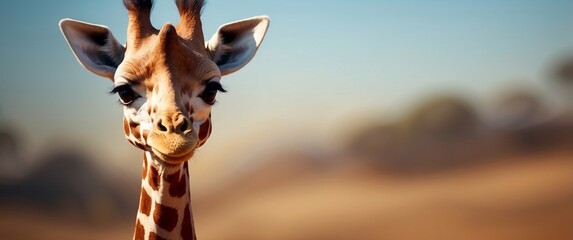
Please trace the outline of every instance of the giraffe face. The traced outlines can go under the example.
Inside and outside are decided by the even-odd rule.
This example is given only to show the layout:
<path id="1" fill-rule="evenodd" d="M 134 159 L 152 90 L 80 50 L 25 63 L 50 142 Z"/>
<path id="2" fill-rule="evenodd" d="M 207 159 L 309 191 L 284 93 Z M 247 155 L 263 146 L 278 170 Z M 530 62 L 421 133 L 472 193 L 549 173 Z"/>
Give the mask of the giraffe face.
<path id="1" fill-rule="evenodd" d="M 205 42 L 200 16 L 204 1 L 200 0 L 175 0 L 180 14 L 180 22 L 176 27 L 166 23 L 159 31 L 151 25 L 150 17 L 153 1 L 147 0 L 123 0 L 128 12 L 128 33 L 126 45 L 120 44 L 107 27 L 68 19 L 60 20 L 60 27 L 70 47 L 81 65 L 95 74 L 111 79 L 114 84 L 113 93 L 117 94 L 124 109 L 123 125 L 126 138 L 134 145 L 149 152 L 165 162 L 173 164 L 188 160 L 193 154 L 195 149 L 205 143 L 211 132 L 211 109 L 218 91 L 224 91 L 220 83 L 221 77 L 241 69 L 252 59 L 264 38 L 269 25 L 268 17 L 260 16 L 229 23 L 220 27 L 210 40 Z"/>
<path id="2" fill-rule="evenodd" d="M 205 142 L 210 134 L 211 128 L 210 113 L 218 91 L 224 91 L 220 84 L 221 74 L 217 65 L 209 56 L 205 50 L 199 51 L 189 47 L 194 42 L 186 42 L 180 41 L 175 28 L 167 23 L 157 34 L 148 38 L 137 48 L 133 49 L 127 48 L 124 59 L 115 72 L 113 92 L 117 94 L 124 109 L 124 118 L 123 122 L 126 138 L 134 145 L 142 149 L 150 151 L 158 157 L 168 163 L 177 163 L 188 160 L 193 154 L 194 150 Z M 204 44 L 201 38 L 200 45 Z"/>

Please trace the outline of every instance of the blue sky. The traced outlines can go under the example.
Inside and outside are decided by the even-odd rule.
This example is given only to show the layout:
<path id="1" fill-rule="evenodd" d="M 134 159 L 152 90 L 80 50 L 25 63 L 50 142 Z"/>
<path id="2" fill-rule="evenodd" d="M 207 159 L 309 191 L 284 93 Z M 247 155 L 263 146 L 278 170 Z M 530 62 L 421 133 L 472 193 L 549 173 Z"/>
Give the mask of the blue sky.
<path id="1" fill-rule="evenodd" d="M 331 138 L 342 137 L 335 132 L 345 128 L 345 122 L 358 118 L 394 114 L 435 91 L 450 91 L 476 99 L 483 99 L 508 86 L 523 85 L 544 91 L 547 65 L 560 55 L 573 52 L 573 1 L 392 1 L 388 0 L 348 1 L 329 0 L 301 1 L 210 0 L 203 14 L 205 35 L 210 36 L 220 24 L 265 13 L 271 17 L 271 25 L 266 39 L 254 60 L 245 68 L 233 75 L 224 78 L 223 83 L 230 92 L 218 98 L 220 103 L 214 109 L 215 133 L 204 151 L 206 155 L 222 146 L 229 147 L 251 135 L 252 142 L 301 137 L 307 134 Z M 85 71 L 76 61 L 60 33 L 57 24 L 60 19 L 68 17 L 109 26 L 120 41 L 125 41 L 126 13 L 120 0 L 84 1 L 12 1 L 4 1 L 0 12 L 0 25 L 3 32 L 0 36 L 0 118 L 23 131 L 34 149 L 55 141 L 81 143 L 103 149 L 127 148 L 121 129 L 121 109 L 115 97 L 106 94 L 112 83 Z M 158 1 L 152 19 L 155 25 L 179 21 L 173 1 Z"/>

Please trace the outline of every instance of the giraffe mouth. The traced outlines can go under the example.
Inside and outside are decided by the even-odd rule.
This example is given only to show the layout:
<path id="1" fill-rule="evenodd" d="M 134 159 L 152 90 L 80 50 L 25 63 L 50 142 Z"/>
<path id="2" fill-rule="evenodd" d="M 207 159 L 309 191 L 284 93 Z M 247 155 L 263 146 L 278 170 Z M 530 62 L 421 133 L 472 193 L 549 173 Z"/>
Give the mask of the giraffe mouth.
<path id="1" fill-rule="evenodd" d="M 190 149 L 187 151 L 182 153 L 174 154 L 167 154 L 162 152 L 157 149 L 152 147 L 151 149 L 153 154 L 163 161 L 168 163 L 175 164 L 181 163 L 189 160 L 194 154 L 194 152 L 195 148 Z"/>
<path id="2" fill-rule="evenodd" d="M 161 160 L 168 163 L 175 164 L 184 162 L 188 160 L 193 156 L 195 149 L 197 138 L 194 134 L 190 133 L 182 135 L 183 134 L 159 134 L 156 132 L 151 132 L 147 140 L 147 145 L 151 148 L 151 152 Z"/>

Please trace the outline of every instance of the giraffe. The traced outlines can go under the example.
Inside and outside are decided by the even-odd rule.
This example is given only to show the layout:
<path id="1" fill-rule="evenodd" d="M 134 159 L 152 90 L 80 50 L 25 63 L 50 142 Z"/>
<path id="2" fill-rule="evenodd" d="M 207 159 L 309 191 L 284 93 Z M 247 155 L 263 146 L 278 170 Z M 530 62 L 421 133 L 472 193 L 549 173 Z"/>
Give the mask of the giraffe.
<path id="1" fill-rule="evenodd" d="M 268 16 L 259 16 L 241 20 L 222 25 L 208 41 L 204 39 L 200 17 L 205 0 L 175 0 L 180 16 L 180 22 L 177 26 L 167 23 L 157 30 L 151 23 L 150 16 L 153 0 L 123 0 L 128 16 L 127 40 L 125 45 L 120 44 L 107 27 L 70 19 L 61 19 L 59 26 L 70 48 L 81 65 L 95 74 L 112 80 L 114 86 L 111 92 L 118 95 L 123 109 L 123 127 L 126 138 L 130 143 L 143 151 L 142 183 L 133 239 L 196 239 L 192 213 L 189 180 L 188 161 L 197 149 L 205 143 L 211 134 L 211 108 L 215 104 L 217 92 L 225 92 L 220 82 L 222 76 L 230 74 L 244 67 L 253 57 L 264 38 L 270 22 Z"/>

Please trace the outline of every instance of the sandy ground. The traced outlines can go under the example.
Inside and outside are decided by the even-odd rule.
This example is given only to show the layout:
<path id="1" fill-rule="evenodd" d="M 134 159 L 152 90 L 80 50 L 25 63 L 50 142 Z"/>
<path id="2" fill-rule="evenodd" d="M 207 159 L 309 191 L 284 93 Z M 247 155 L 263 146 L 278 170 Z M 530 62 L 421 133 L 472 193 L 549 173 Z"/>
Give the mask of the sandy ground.
<path id="1" fill-rule="evenodd" d="M 525 159 L 438 174 L 412 177 L 396 176 L 388 177 L 362 167 L 344 168 L 313 174 L 303 174 L 283 182 L 254 190 L 237 191 L 210 196 L 219 199 L 196 199 L 194 207 L 196 214 L 195 220 L 199 239 L 239 239 L 260 240 L 301 239 L 464 239 L 515 240 L 539 239 L 568 240 L 573 239 L 573 166 L 573 154 L 552 154 L 552 155 L 520 157 Z M 93 225 L 77 222 L 72 219 L 38 216 L 31 212 L 2 208 L 0 212 L 0 239 L 131 239 L 133 221 L 122 221 Z"/>
<path id="2" fill-rule="evenodd" d="M 385 177 L 378 174 L 365 174 L 369 170 L 359 169 L 349 169 L 295 178 L 287 183 L 240 195 L 229 196 L 226 203 L 218 203 L 204 212 L 197 210 L 199 235 L 205 239 L 416 239 L 563 239 L 573 239 L 573 168 L 573 155 L 558 155 L 535 156 L 517 161 L 508 161 L 504 164 L 484 166 L 476 168 L 420 177 Z"/>
<path id="3" fill-rule="evenodd" d="M 133 225 L 131 222 L 124 221 L 105 224 L 90 224 L 83 222 L 78 222 L 71 218 L 65 218 L 48 216 L 31 212 L 11 210 L 3 209 L 0 215 L 0 239 L 9 240 L 26 240 L 77 239 L 94 240 L 109 239 L 131 239 L 132 235 Z"/>

